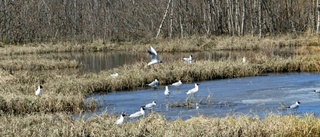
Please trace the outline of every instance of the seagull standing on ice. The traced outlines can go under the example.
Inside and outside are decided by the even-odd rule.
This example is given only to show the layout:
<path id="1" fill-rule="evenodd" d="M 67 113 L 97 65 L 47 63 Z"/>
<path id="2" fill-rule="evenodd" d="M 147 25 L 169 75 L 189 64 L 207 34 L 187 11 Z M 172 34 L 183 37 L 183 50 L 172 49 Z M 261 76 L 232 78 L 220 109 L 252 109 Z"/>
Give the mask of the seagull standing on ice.
<path id="1" fill-rule="evenodd" d="M 144 106 L 144 108 L 150 109 L 154 107 L 155 105 L 156 107 L 156 101 L 152 101 L 152 103 L 149 103 Z"/>
<path id="2" fill-rule="evenodd" d="M 298 101 L 296 101 L 295 104 L 293 104 L 286 108 L 293 109 L 298 109 L 300 104 L 300 102 Z"/>
<path id="3" fill-rule="evenodd" d="M 151 87 L 156 88 L 158 87 L 158 80 L 156 78 L 154 81 L 148 84 L 147 85 Z"/>
<path id="4" fill-rule="evenodd" d="M 117 125 L 121 125 L 124 121 L 124 116 L 126 116 L 123 112 L 120 116 L 120 118 L 114 123 Z"/>
<path id="5" fill-rule="evenodd" d="M 192 61 L 192 55 L 190 55 L 189 58 L 183 58 L 184 60 L 185 61 L 189 63 L 193 62 Z"/>
<path id="6" fill-rule="evenodd" d="M 199 105 L 200 104 L 196 103 L 196 109 L 199 109 Z"/>
<path id="7" fill-rule="evenodd" d="M 320 93 L 320 89 L 317 89 L 312 92 L 319 93 Z"/>
<path id="8" fill-rule="evenodd" d="M 42 87 L 43 86 L 39 85 L 37 90 L 35 91 L 35 95 L 38 96 L 40 96 L 42 92 Z"/>
<path id="9" fill-rule="evenodd" d="M 143 106 L 142 108 L 141 106 L 140 111 L 134 113 L 128 116 L 131 118 L 134 118 L 142 116 L 146 115 L 145 114 L 145 110 L 144 112 L 145 108 Z"/>
<path id="10" fill-rule="evenodd" d="M 182 85 L 182 83 L 180 79 L 179 81 L 172 84 L 172 86 L 174 86 L 178 88 Z"/>
<path id="11" fill-rule="evenodd" d="M 168 97 L 170 93 L 169 88 L 168 90 L 168 86 L 165 87 L 164 95 Z"/>
<path id="12" fill-rule="evenodd" d="M 156 50 L 152 49 L 154 48 L 150 46 L 150 50 L 147 50 L 147 51 L 151 56 L 151 61 L 147 64 L 148 66 L 153 64 L 162 63 L 162 61 L 158 59 Z"/>
<path id="13" fill-rule="evenodd" d="M 199 84 L 195 83 L 195 87 L 187 91 L 186 94 L 193 94 L 197 92 L 198 92 L 199 88 L 198 87 Z"/>

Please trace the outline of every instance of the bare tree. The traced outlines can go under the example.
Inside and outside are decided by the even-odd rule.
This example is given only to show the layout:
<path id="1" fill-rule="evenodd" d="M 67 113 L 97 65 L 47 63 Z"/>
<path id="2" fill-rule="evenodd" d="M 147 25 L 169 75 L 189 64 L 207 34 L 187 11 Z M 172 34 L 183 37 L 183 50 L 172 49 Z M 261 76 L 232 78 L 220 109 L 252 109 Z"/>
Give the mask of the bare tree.
<path id="1" fill-rule="evenodd" d="M 90 42 L 96 40 L 111 41 L 115 42 L 120 41 L 146 39 L 154 37 L 172 38 L 177 37 L 184 37 L 204 35 L 244 35 L 248 34 L 257 35 L 261 37 L 265 34 L 270 34 L 274 35 L 290 33 L 300 33 L 308 30 L 319 33 L 320 21 L 320 13 L 318 10 L 318 23 L 315 9 L 316 10 L 320 0 L 315 1 L 289 0 L 282 1 L 276 0 L 205 0 L 201 1 L 183 0 L 176 1 L 168 0 L 143 0 L 137 1 L 133 0 L 109 1 L 102 0 L 82 1 L 77 0 L 59 1 L 42 0 L 38 1 L 6 0 L 0 0 L 0 41 L 8 43 L 46 42 L 55 41 Z"/>
<path id="2" fill-rule="evenodd" d="M 158 37 L 162 28 L 162 27 L 167 15 L 171 1 L 172 0 L 168 0 L 167 7 L 164 14 L 161 22 L 157 33 L 156 38 Z"/>

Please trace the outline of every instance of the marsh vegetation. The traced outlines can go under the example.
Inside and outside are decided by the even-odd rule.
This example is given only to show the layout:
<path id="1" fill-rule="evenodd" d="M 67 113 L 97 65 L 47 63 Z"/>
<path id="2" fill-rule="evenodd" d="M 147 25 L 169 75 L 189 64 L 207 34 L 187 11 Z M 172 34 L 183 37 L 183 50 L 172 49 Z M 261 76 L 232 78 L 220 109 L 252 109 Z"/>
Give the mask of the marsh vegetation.
<path id="1" fill-rule="evenodd" d="M 260 39 L 256 37 L 246 36 L 248 37 L 222 37 L 210 38 L 202 37 L 186 39 L 179 39 L 170 41 L 156 40 L 146 44 L 136 43 L 105 44 L 99 41 L 89 44 L 79 44 L 65 43 L 47 44 L 5 45 L 0 52 L 1 57 L 0 68 L 0 89 L 1 93 L 0 98 L 1 119 L 4 127 L 11 127 L 11 129 L 4 128 L 1 132 L 2 135 L 8 135 L 19 134 L 23 136 L 52 134 L 50 135 L 85 136 L 113 135 L 126 136 L 165 136 L 186 135 L 199 136 L 203 135 L 224 136 L 242 135 L 247 136 L 302 136 L 319 134 L 319 119 L 311 115 L 306 115 L 301 118 L 297 116 L 279 116 L 271 115 L 263 119 L 245 116 L 236 117 L 232 116 L 223 118 L 195 117 L 185 121 L 180 120 L 168 121 L 162 116 L 158 114 L 151 114 L 136 121 L 128 122 L 120 126 L 115 126 L 114 123 L 117 116 L 106 114 L 87 119 L 83 118 L 73 119 L 70 115 L 96 110 L 96 100 L 86 103 L 85 98 L 94 93 L 100 93 L 104 94 L 126 90 L 133 90 L 146 88 L 146 84 L 157 78 L 160 85 L 168 85 L 180 79 L 188 83 L 200 81 L 262 75 L 266 73 L 299 72 L 309 72 L 318 73 L 320 69 L 319 43 L 316 36 L 297 37 L 289 36 Z M 157 49 L 158 54 L 169 52 L 183 52 L 224 51 L 251 51 L 247 58 L 247 62 L 243 63 L 241 59 L 209 60 L 195 60 L 191 66 L 180 60 L 166 62 L 152 66 L 147 66 L 145 60 L 138 61 L 115 68 L 95 73 L 90 72 L 86 73 L 80 72 L 82 64 L 77 61 L 65 58 L 55 59 L 27 57 L 30 55 L 35 55 L 62 52 L 92 52 L 116 50 L 129 51 L 139 54 L 145 54 L 146 61 L 150 58 L 146 51 L 150 45 Z M 34 92 L 39 84 L 43 84 L 43 94 L 35 97 Z M 277 52 L 290 52 L 290 56 L 278 56 Z M 115 79 L 109 75 L 117 71 L 120 75 Z M 9 57 L 23 55 L 13 59 Z"/>

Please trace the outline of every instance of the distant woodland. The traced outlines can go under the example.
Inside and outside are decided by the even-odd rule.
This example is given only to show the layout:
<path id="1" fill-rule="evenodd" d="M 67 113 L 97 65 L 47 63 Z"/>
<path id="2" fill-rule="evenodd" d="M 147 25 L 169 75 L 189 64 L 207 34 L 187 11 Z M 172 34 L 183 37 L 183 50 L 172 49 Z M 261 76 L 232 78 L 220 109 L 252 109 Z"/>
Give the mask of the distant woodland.
<path id="1" fill-rule="evenodd" d="M 89 42 L 96 40 L 111 41 L 130 41 L 154 38 L 180 38 L 194 36 L 214 36 L 223 35 L 230 36 L 253 35 L 261 37 L 292 33 L 296 34 L 308 32 L 309 33 L 315 33 L 317 20 L 317 4 L 316 0 L 0 0 L 0 41 L 6 43 L 50 42 L 59 41 L 66 41 Z"/>

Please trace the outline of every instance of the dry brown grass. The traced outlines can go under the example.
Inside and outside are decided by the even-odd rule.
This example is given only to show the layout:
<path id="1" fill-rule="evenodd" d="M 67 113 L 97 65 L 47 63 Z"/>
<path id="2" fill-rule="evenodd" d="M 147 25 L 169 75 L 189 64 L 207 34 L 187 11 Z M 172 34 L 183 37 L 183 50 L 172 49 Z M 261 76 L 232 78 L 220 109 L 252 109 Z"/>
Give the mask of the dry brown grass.
<path id="1" fill-rule="evenodd" d="M 62 111 L 71 112 L 78 112 L 89 109 L 95 110 L 95 106 L 94 102 L 87 108 L 84 102 L 85 97 L 94 93 L 105 93 L 126 90 L 132 90 L 146 87 L 146 84 L 157 78 L 161 85 L 165 85 L 170 84 L 180 79 L 186 83 L 199 81 L 260 75 L 264 73 L 273 72 L 320 72 L 320 55 L 315 52 L 320 50 L 319 46 L 315 46 L 316 41 L 310 38 L 310 42 L 299 37 L 281 37 L 277 39 L 278 41 L 266 38 L 262 39 L 247 36 L 242 38 L 232 37 L 226 37 L 208 38 L 202 37 L 187 39 L 183 39 L 158 43 L 157 42 L 162 40 L 156 40 L 143 45 L 132 45 L 131 51 L 144 51 L 147 47 L 154 44 L 163 52 L 179 51 L 178 49 L 184 51 L 193 45 L 189 50 L 194 51 L 206 49 L 207 50 L 217 49 L 222 50 L 241 50 L 241 48 L 248 50 L 258 49 L 266 52 L 254 52 L 248 56 L 248 63 L 242 63 L 241 59 L 237 60 L 229 59 L 217 61 L 209 61 L 197 60 L 190 65 L 182 61 L 170 61 L 151 66 L 146 66 L 146 62 L 140 62 L 130 65 L 126 65 L 110 70 L 97 73 L 79 73 L 78 67 L 81 65 L 77 62 L 64 59 L 41 59 L 36 60 L 32 57 L 21 57 L 13 59 L 2 57 L 4 59 L 0 63 L 0 89 L 2 100 L 1 107 L 4 113 L 14 114 L 38 112 L 58 112 Z M 89 47 L 101 46 L 102 42 L 99 42 L 90 44 L 88 47 L 80 45 L 72 46 L 65 44 L 67 51 L 57 45 L 51 45 L 52 47 L 45 45 L 30 45 L 22 46 L 22 48 L 5 54 L 4 55 L 26 53 L 39 53 L 69 51 L 78 51 L 78 48 L 85 51 Z M 299 54 L 289 57 L 280 57 L 273 54 L 276 50 L 287 50 L 286 47 L 297 46 L 293 52 Z M 39 84 L 39 82 L 43 83 L 44 96 L 38 98 L 34 97 L 34 92 Z M 120 45 L 117 50 L 129 50 L 130 46 Z M 116 78 L 111 77 L 110 73 L 118 72 L 120 76 Z M 105 47 L 102 45 L 98 50 L 112 47 L 116 49 L 115 45 L 109 45 Z M 35 48 L 28 52 L 30 46 Z M 215 46 L 214 42 L 221 43 Z M 233 44 L 234 48 L 228 48 Z M 5 48 L 11 49 L 9 46 Z M 166 49 L 170 47 L 174 49 Z M 14 70 L 13 73 L 9 70 Z M 59 51 L 54 50 L 59 49 Z"/>
<path id="2" fill-rule="evenodd" d="M 0 117 L 2 127 L 11 127 L 9 128 L 2 128 L 0 135 L 3 136 L 13 136 L 17 135 L 22 136 L 101 136 L 179 136 L 263 136 L 318 136 L 320 132 L 320 119 L 309 114 L 301 117 L 292 115 L 283 116 L 275 115 L 270 115 L 263 119 L 256 117 L 240 116 L 236 117 L 232 116 L 228 116 L 223 118 L 212 118 L 201 116 L 192 118 L 185 121 L 178 119 L 179 120 L 168 121 L 161 115 L 154 113 L 152 113 L 145 117 L 133 122 L 126 122 L 122 125 L 118 126 L 114 124 L 114 123 L 118 116 L 108 115 L 95 116 L 88 119 L 80 118 L 74 119 L 69 116 L 60 113 L 54 114 L 49 114 L 39 113 L 39 114 L 20 116 L 16 116 L 8 115 Z"/>
<path id="3" fill-rule="evenodd" d="M 10 60 L 4 60 L 0 62 L 0 68 L 7 70 L 15 71 L 24 70 L 34 71 L 45 70 L 55 70 L 64 69 L 73 68 L 75 69 L 80 67 L 82 65 L 78 62 L 74 60 L 62 60 L 44 59 L 35 59 L 31 60 L 25 59 L 12 59 Z"/>
<path id="4" fill-rule="evenodd" d="M 180 39 L 169 40 L 165 39 L 156 39 L 146 40 L 134 43 L 130 42 L 112 43 L 105 43 L 100 40 L 95 41 L 91 43 L 72 43 L 68 42 L 56 43 L 33 43 L 21 45 L 3 45 L 0 51 L 0 55 L 9 55 L 42 54 L 46 53 L 69 52 L 87 52 L 110 51 L 123 51 L 140 52 L 144 51 L 151 46 L 157 49 L 158 52 L 187 52 L 200 51 L 223 50 L 263 50 L 267 51 L 271 49 L 275 50 L 278 49 L 289 47 L 312 46 L 316 46 L 320 45 L 320 41 L 317 35 L 302 35 L 298 36 L 294 35 L 285 35 L 274 37 L 266 37 L 259 40 L 259 37 L 247 35 L 248 36 L 236 37 L 221 36 L 209 37 L 201 37 L 197 36 Z"/>
<path id="5" fill-rule="evenodd" d="M 256 117 L 242 116 L 230 116 L 222 118 L 195 117 L 185 121 L 181 120 L 168 121 L 161 115 L 152 113 L 146 117 L 134 122 L 128 122 L 120 126 L 113 125 L 117 116 L 107 114 L 87 119 L 83 118 L 74 119 L 69 116 L 70 113 L 79 113 L 96 109 L 97 105 L 94 99 L 89 104 L 85 104 L 85 97 L 94 93 L 105 93 L 123 90 L 132 90 L 140 88 L 145 88 L 146 84 L 157 78 L 161 85 L 166 85 L 181 79 L 184 83 L 207 80 L 250 76 L 254 76 L 270 72 L 320 72 L 319 40 L 314 36 L 304 37 L 285 36 L 274 38 L 257 39 L 257 37 L 216 37 L 212 38 L 198 37 L 170 41 L 164 40 L 154 40 L 138 43 L 131 43 L 105 44 L 100 41 L 88 44 L 57 43 L 53 44 L 29 44 L 21 46 L 5 45 L 0 52 L 1 57 L 0 66 L 0 119 L 1 123 L 0 130 L 0 136 L 120 136 L 316 136 L 320 134 L 320 119 L 308 114 L 302 117 L 289 115 L 285 116 L 271 115 L 262 120 Z M 139 62 L 99 73 L 80 73 L 78 68 L 81 64 L 77 62 L 64 59 L 35 59 L 31 57 L 19 57 L 12 59 L 5 55 L 32 54 L 38 54 L 54 52 L 61 52 L 121 50 L 137 52 L 145 51 L 150 46 L 155 47 L 159 52 L 229 50 L 247 50 L 260 51 L 249 55 L 247 63 L 243 63 L 239 60 L 207 61 L 197 60 L 191 64 L 180 61 L 170 61 L 152 66 L 146 66 L 146 62 Z M 296 55 L 289 57 L 280 57 L 272 53 L 282 50 L 293 50 Z M 43 88 L 43 95 L 39 97 L 33 94 L 41 81 Z M 112 78 L 110 74 L 118 71 L 120 77 Z"/>
<path id="6" fill-rule="evenodd" d="M 14 110 L 19 113 L 25 110 L 31 110 L 25 112 L 42 111 L 42 106 L 49 107 L 51 111 L 50 112 L 58 111 L 77 112 L 86 109 L 83 102 L 84 97 L 93 93 L 105 93 L 126 90 L 132 90 L 146 87 L 146 84 L 157 78 L 161 85 L 168 85 L 180 79 L 186 83 L 208 80 L 252 76 L 260 75 L 262 74 L 272 72 L 272 73 L 279 72 L 320 72 L 320 55 L 315 55 L 301 55 L 288 58 L 262 56 L 258 55 L 252 58 L 246 63 L 242 63 L 241 60 L 207 61 L 196 61 L 191 64 L 188 64 L 182 61 L 177 61 L 164 63 L 151 66 L 146 66 L 146 62 L 140 62 L 130 65 L 125 65 L 121 67 L 98 73 L 89 73 L 85 74 L 74 72 L 66 72 L 53 70 L 33 71 L 18 71 L 13 75 L 7 74 L 3 71 L 2 74 L 5 79 L 0 83 L 2 95 L 4 97 L 9 95 L 13 95 L 13 99 L 7 98 L 5 99 L 8 110 L 4 111 L 10 113 Z M 40 81 L 44 81 L 44 97 L 41 97 L 39 106 L 23 106 L 20 111 L 16 111 L 16 109 L 9 105 L 11 103 L 19 103 L 19 101 L 15 101 L 15 99 L 20 97 L 27 102 L 34 100 L 34 92 Z M 114 78 L 109 75 L 114 72 L 118 72 L 119 76 Z M 68 109 L 62 106 L 70 103 L 71 109 Z M 59 105 L 51 106 L 49 105 L 55 103 L 58 99 Z M 31 107 L 37 107 L 35 109 Z M 74 98 L 79 98 L 78 100 Z"/>

